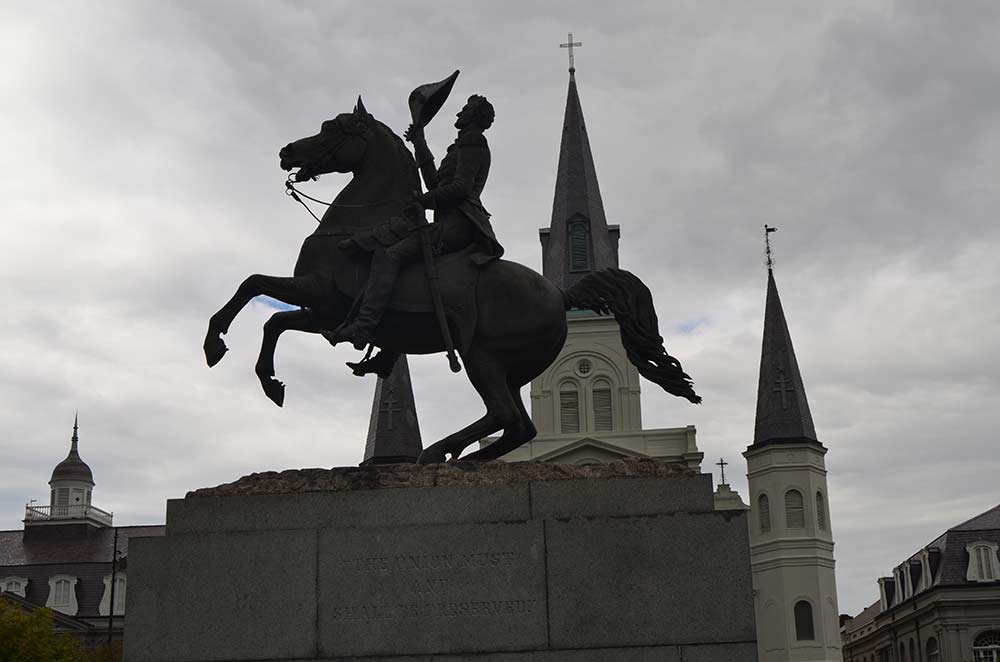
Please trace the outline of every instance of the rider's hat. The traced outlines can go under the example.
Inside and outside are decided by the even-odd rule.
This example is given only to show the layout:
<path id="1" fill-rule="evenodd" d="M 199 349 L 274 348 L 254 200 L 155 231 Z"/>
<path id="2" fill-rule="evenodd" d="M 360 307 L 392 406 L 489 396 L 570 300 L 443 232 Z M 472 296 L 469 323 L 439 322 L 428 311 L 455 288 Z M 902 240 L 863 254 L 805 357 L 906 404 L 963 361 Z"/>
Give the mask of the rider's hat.
<path id="1" fill-rule="evenodd" d="M 425 127 L 440 109 L 448 97 L 459 74 L 457 69 L 450 76 L 439 82 L 422 85 L 413 90 L 409 97 L 408 102 L 414 126 Z"/>

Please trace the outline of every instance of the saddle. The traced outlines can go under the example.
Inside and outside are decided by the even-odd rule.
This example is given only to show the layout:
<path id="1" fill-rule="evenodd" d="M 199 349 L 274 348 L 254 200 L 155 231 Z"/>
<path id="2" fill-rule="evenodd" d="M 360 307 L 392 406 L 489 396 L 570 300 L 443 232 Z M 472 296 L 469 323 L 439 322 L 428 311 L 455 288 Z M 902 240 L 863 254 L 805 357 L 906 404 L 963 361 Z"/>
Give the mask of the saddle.
<path id="1" fill-rule="evenodd" d="M 467 350 L 472 340 L 477 319 L 476 292 L 481 268 L 473 262 L 471 256 L 477 250 L 474 244 L 459 251 L 435 256 L 435 265 L 439 277 L 438 281 L 446 318 L 451 328 L 456 348 L 460 351 Z M 424 264 L 421 260 L 403 268 L 398 275 L 388 309 L 401 312 L 433 314 L 434 310 Z M 334 264 L 334 278 L 336 289 L 357 301 L 363 294 L 370 270 L 371 253 L 350 254 L 345 252 Z"/>

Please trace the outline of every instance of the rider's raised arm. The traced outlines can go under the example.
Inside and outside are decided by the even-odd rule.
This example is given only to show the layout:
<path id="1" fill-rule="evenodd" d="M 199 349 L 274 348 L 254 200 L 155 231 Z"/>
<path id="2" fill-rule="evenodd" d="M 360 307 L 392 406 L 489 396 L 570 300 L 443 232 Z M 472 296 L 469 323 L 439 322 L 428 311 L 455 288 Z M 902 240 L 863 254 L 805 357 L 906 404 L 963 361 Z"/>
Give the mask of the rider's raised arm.
<path id="1" fill-rule="evenodd" d="M 426 189 L 431 190 L 437 187 L 438 177 L 433 155 L 430 151 L 421 128 L 417 128 L 412 125 L 404 132 L 404 137 L 414 145 L 414 154 L 417 166 L 422 176 Z"/>
<path id="2" fill-rule="evenodd" d="M 454 178 L 438 187 L 430 188 L 420 199 L 422 206 L 431 209 L 438 209 L 464 200 L 477 198 L 478 192 L 475 188 L 476 179 L 489 162 L 489 150 L 485 137 L 482 133 L 473 132 L 459 137 L 453 148 L 457 160 Z"/>

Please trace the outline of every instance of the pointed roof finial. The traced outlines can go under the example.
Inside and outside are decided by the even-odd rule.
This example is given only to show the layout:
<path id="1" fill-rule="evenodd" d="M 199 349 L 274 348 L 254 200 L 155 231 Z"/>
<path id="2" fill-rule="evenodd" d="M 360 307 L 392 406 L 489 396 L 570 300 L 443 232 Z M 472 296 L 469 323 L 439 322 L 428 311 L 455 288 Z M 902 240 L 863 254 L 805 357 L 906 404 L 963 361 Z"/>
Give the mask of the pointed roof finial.
<path id="1" fill-rule="evenodd" d="M 73 432 L 71 440 L 71 452 L 78 452 L 78 410 L 75 414 L 74 421 Z"/>
<path id="2" fill-rule="evenodd" d="M 765 224 L 766 263 L 769 274 L 773 271 L 773 266 L 774 262 L 769 237 L 770 233 L 775 232 L 778 228 L 769 226 Z"/>
<path id="3" fill-rule="evenodd" d="M 88 465 L 81 459 L 78 449 L 79 438 L 78 433 L 78 411 L 74 417 L 74 423 L 71 441 L 71 448 L 66 458 L 56 466 L 51 476 L 50 483 L 62 481 L 84 482 L 94 484 L 92 471 Z"/>
<path id="4" fill-rule="evenodd" d="M 574 42 L 572 32 L 568 32 L 568 42 L 564 44 L 560 44 L 560 48 L 567 48 L 569 56 L 569 72 L 572 78 L 575 73 L 574 47 L 582 47 L 582 42 Z"/>

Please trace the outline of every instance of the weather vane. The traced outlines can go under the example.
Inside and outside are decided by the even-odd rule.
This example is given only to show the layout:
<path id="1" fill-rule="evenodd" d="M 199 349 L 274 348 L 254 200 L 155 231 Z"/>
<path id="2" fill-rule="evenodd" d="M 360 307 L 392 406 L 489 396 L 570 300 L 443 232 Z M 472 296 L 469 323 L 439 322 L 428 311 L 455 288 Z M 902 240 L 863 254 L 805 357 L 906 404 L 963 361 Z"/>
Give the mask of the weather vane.
<path id="1" fill-rule="evenodd" d="M 772 227 L 765 224 L 765 233 L 766 255 L 766 260 L 768 271 L 771 272 L 773 268 L 774 261 L 769 238 L 769 234 L 776 231 L 777 227 Z"/>
<path id="2" fill-rule="evenodd" d="M 573 42 L 573 35 L 570 31 L 568 34 L 568 42 L 564 44 L 560 44 L 560 48 L 567 48 L 569 55 L 569 70 L 572 74 L 575 72 L 574 47 L 582 47 L 582 42 Z"/>

